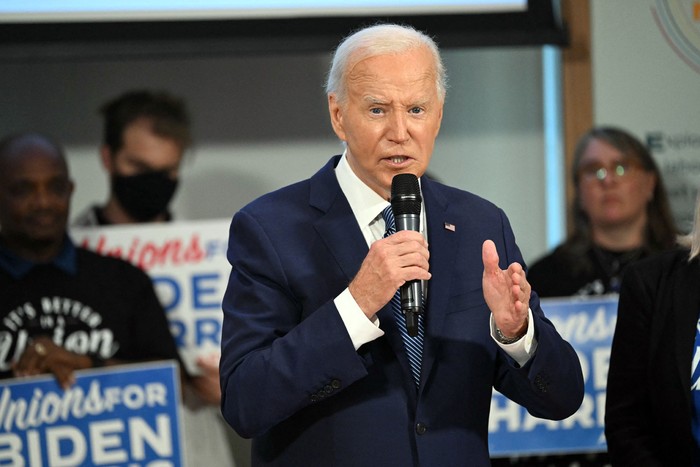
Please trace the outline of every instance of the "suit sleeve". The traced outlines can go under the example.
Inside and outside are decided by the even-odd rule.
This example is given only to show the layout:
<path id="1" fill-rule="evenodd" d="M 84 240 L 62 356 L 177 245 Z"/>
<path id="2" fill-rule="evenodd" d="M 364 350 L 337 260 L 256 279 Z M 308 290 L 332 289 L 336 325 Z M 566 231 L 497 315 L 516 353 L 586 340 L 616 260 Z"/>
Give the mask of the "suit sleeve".
<path id="1" fill-rule="evenodd" d="M 647 385 L 648 364 L 649 360 L 647 353 L 650 347 L 651 318 L 654 299 L 652 289 L 644 284 L 638 271 L 631 265 L 623 276 L 618 307 L 618 317 L 612 344 L 608 377 L 606 403 L 605 430 L 611 462 L 616 465 L 629 465 L 662 466 L 653 451 L 653 447 L 658 445 L 649 415 L 650 407 Z"/>
<path id="2" fill-rule="evenodd" d="M 225 418 L 242 437 L 255 437 L 305 408 L 321 401 L 367 374 L 365 363 L 355 350 L 338 312 L 331 298 L 315 310 L 305 310 L 301 300 L 291 285 L 278 253 L 278 248 L 298 248 L 300 255 L 309 255 L 298 245 L 274 245 L 261 225 L 245 210 L 234 215 L 230 230 L 228 258 L 232 268 L 223 304 L 222 354 L 220 368 L 222 391 L 222 412 Z M 313 271 L 305 280 L 314 282 Z M 298 275 L 304 275 L 303 271 L 292 271 Z"/>
<path id="3" fill-rule="evenodd" d="M 498 373 L 495 385 L 496 389 L 510 399 L 525 407 L 532 416 L 549 419 L 563 419 L 573 414 L 580 407 L 584 394 L 584 384 L 580 362 L 574 348 L 560 336 L 551 322 L 545 316 L 536 293 L 532 291 L 529 305 L 534 319 L 535 335 L 538 345 L 534 356 L 521 368 L 499 348 L 499 358 Z M 513 232 L 505 215 L 501 210 L 502 232 L 501 242 L 504 252 L 498 251 L 501 258 L 501 268 L 505 269 L 513 262 L 518 262 L 525 266 L 519 250 L 515 242 Z"/>

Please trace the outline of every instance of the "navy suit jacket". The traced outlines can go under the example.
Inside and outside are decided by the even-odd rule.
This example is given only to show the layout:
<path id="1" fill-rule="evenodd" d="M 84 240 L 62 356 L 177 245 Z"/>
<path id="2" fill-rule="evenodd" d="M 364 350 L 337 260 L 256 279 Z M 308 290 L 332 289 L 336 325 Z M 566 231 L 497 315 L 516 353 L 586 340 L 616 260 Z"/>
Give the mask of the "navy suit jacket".
<path id="1" fill-rule="evenodd" d="M 482 293 L 482 242 L 488 238 L 496 243 L 502 268 L 522 259 L 505 214 L 494 205 L 474 195 L 422 178 L 421 183 L 427 217 L 431 277 L 426 307 L 426 330 L 420 388 L 413 383 L 403 344 L 389 304 L 377 313 L 385 336 L 355 349 L 332 300 L 350 284 L 369 249 L 334 173 L 337 156 L 311 178 L 264 196 L 237 212 L 231 224 L 228 257 L 233 267 L 224 300 L 221 370 L 223 416 L 241 436 L 252 437 L 253 466 L 489 466 L 487 431 L 492 386 L 536 416 L 554 419 L 566 418 L 578 409 L 584 393 L 581 368 L 573 348 L 563 340 L 543 314 L 535 293 L 530 300 L 538 347 L 535 355 L 522 369 L 496 345 L 489 333 L 489 311 Z"/>

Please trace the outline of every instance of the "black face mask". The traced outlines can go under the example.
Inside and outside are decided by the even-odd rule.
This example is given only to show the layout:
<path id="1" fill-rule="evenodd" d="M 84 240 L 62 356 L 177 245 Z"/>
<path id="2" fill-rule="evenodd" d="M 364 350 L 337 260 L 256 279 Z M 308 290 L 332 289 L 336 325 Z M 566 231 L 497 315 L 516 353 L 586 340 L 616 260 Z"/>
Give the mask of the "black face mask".
<path id="1" fill-rule="evenodd" d="M 131 176 L 113 175 L 111 179 L 113 191 L 119 202 L 129 215 L 138 221 L 143 222 L 148 221 L 165 212 L 176 190 L 178 181 L 169 177 L 167 172 L 163 171 L 147 172 Z"/>

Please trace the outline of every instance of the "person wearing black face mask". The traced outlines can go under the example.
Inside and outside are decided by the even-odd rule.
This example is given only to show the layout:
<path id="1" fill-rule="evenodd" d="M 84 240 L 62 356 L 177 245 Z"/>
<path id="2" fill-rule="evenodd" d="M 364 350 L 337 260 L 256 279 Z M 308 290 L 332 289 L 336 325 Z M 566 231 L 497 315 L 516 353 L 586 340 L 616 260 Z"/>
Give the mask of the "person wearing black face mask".
<path id="1" fill-rule="evenodd" d="M 117 200 L 126 213 L 139 222 L 148 222 L 164 214 L 169 217 L 170 215 L 167 208 L 175 193 L 178 183 L 177 178 L 172 178 L 167 171 L 149 171 L 126 176 L 114 174 L 111 178 L 112 190 Z"/>
<path id="2" fill-rule="evenodd" d="M 106 103 L 100 110 L 104 118 L 103 138 L 100 153 L 103 166 L 108 173 L 110 186 L 108 198 L 105 204 L 91 206 L 74 219 L 73 226 L 80 227 L 167 222 L 173 220 L 169 207 L 178 186 L 178 176 L 184 153 L 191 143 L 189 116 L 184 102 L 179 98 L 164 92 L 142 91 L 130 91 Z M 185 387 L 185 405 L 183 409 L 187 464 L 194 464 L 195 459 L 209 466 L 222 467 L 236 465 L 229 441 L 233 431 L 225 425 L 217 409 L 220 399 L 218 363 L 204 358 L 199 363 L 201 376 L 191 378 L 191 387 Z M 223 438 L 226 442 L 216 442 Z"/>
<path id="3" fill-rule="evenodd" d="M 105 205 L 92 205 L 74 220 L 73 225 L 84 226 L 169 221 L 172 217 L 169 207 L 177 189 L 179 169 L 185 152 L 191 141 L 189 116 L 184 101 L 165 92 L 130 91 L 106 103 L 101 109 L 104 120 L 103 142 L 100 151 L 103 165 L 110 177 L 110 192 Z"/>

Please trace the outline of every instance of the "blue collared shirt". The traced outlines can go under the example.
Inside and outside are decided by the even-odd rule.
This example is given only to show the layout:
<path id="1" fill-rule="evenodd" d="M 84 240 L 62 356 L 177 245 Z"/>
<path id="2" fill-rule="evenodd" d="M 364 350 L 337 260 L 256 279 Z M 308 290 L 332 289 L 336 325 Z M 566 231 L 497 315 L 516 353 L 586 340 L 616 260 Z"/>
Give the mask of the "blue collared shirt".
<path id="1" fill-rule="evenodd" d="M 76 249 L 70 238 L 66 235 L 61 249 L 57 255 L 50 261 L 43 263 L 38 263 L 18 256 L 0 244 L 0 268 L 4 270 L 16 279 L 20 279 L 27 275 L 35 266 L 42 264 L 50 264 L 67 273 L 73 275 L 77 274 L 77 268 Z"/>

